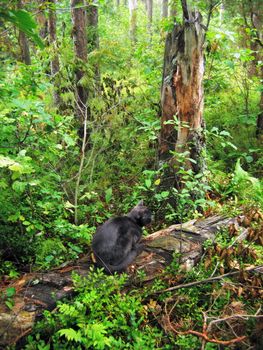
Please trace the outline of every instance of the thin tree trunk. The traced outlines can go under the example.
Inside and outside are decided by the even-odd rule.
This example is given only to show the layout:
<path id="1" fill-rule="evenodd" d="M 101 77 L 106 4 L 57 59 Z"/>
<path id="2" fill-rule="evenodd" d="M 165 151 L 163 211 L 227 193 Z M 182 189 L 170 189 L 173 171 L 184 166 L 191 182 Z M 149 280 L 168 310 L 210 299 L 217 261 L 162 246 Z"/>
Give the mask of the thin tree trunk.
<path id="1" fill-rule="evenodd" d="M 130 35 L 132 43 L 134 43 L 136 42 L 136 38 L 137 22 L 137 0 L 129 0 L 129 4 L 130 18 Z"/>
<path id="2" fill-rule="evenodd" d="M 21 57 L 21 61 L 25 63 L 27 65 L 31 65 L 31 61 L 29 45 L 27 38 L 24 32 L 20 31 L 19 32 L 19 38 L 18 38 L 20 49 Z M 18 8 L 21 9 L 23 9 L 23 2 L 20 0 L 19 0 L 18 4 Z"/>
<path id="3" fill-rule="evenodd" d="M 173 1 L 169 6 L 169 16 L 171 17 L 175 17 L 177 13 L 176 5 Z"/>
<path id="4" fill-rule="evenodd" d="M 74 196 L 74 201 L 75 211 L 74 216 L 75 224 L 78 225 L 78 201 L 83 168 L 84 166 L 86 146 L 89 135 L 87 128 L 87 123 L 90 116 L 90 112 L 87 105 L 88 95 L 88 90 L 83 84 L 83 79 L 85 75 L 85 65 L 87 62 L 87 32 L 86 34 L 87 23 L 86 8 L 84 8 L 84 0 L 71 0 L 71 12 L 73 27 L 72 32 L 73 36 L 75 56 L 76 58 L 75 62 L 76 70 L 75 68 L 76 80 L 76 115 L 79 121 L 79 134 L 81 146 L 80 164 L 77 178 Z"/>
<path id="5" fill-rule="evenodd" d="M 260 1 L 250 1 L 247 3 L 244 1 L 240 3 L 239 10 L 244 20 L 244 24 L 241 28 L 244 33 L 242 37 L 243 39 L 242 44 L 245 48 L 249 48 L 253 53 L 254 59 L 249 62 L 248 72 L 251 77 L 257 76 L 259 79 L 259 84 L 263 78 L 263 68 L 258 63 L 262 61 L 263 34 L 262 31 L 262 11 L 260 11 Z M 263 139 L 263 91 L 260 95 L 259 106 L 259 112 L 257 117 L 256 132 L 256 136 L 261 142 Z M 246 106 L 248 102 L 248 97 L 246 95 Z M 246 90 L 249 91 L 249 85 Z M 247 29 L 251 29 L 248 33 Z"/>
<path id="6" fill-rule="evenodd" d="M 45 10 L 44 10 L 46 5 L 45 4 L 46 0 L 39 0 L 37 1 L 38 5 L 38 10 L 36 14 L 36 18 L 39 28 L 40 28 L 39 33 L 40 37 L 43 39 L 47 38 L 48 34 L 48 20 L 45 14 Z"/>
<path id="7" fill-rule="evenodd" d="M 76 113 L 79 119 L 83 122 L 86 110 L 86 104 L 88 97 L 88 93 L 87 89 L 83 86 L 83 82 L 81 80 L 84 76 L 84 66 L 87 61 L 87 42 L 86 27 L 87 21 L 86 16 L 86 12 L 83 6 L 84 4 L 83 0 L 71 0 L 71 12 L 73 28 L 72 31 L 73 36 L 74 48 L 76 60 L 76 67 L 75 71 L 76 77 Z"/>
<path id="8" fill-rule="evenodd" d="M 162 17 L 164 18 L 168 17 L 168 0 L 162 0 Z"/>
<path id="9" fill-rule="evenodd" d="M 183 18 L 183 24 L 174 26 L 173 32 L 167 36 L 164 62 L 164 69 L 162 89 L 161 93 L 162 111 L 161 128 L 159 146 L 159 158 L 161 162 L 169 160 L 170 167 L 176 171 L 177 167 L 176 156 L 172 155 L 171 150 L 181 154 L 187 152 L 188 154 L 185 163 L 186 168 L 191 169 L 196 173 L 202 172 L 205 166 L 202 154 L 204 147 L 203 93 L 203 89 L 202 85 L 204 70 L 203 43 L 204 39 L 203 30 L 201 26 L 201 16 L 199 12 L 195 11 L 193 12 L 188 9 L 186 1 L 182 0 Z M 168 172 L 169 179 L 166 183 L 167 187 L 175 185 L 175 174 L 174 177 Z M 193 159 L 195 163 L 189 161 L 187 158 Z M 174 121 L 174 116 L 176 116 L 177 121 Z"/>
<path id="10" fill-rule="evenodd" d="M 58 82 L 58 78 L 57 76 L 60 69 L 58 53 L 57 54 L 56 35 L 56 12 L 55 10 L 56 0 L 49 0 L 49 14 L 48 19 L 49 39 L 49 43 L 52 47 L 54 51 L 53 57 L 50 63 L 51 72 L 51 76 L 54 84 L 54 92 L 53 97 L 55 106 L 59 108 L 60 102 L 60 98 L 58 90 L 59 89 Z"/>
<path id="11" fill-rule="evenodd" d="M 148 29 L 148 33 L 150 37 L 150 41 L 152 37 L 152 25 L 153 9 L 153 0 L 146 0 L 147 8 L 148 26 L 147 24 Z"/>
<path id="12" fill-rule="evenodd" d="M 98 21 L 98 6 L 96 6 L 97 2 L 98 1 L 93 1 L 93 5 L 89 5 L 87 9 L 87 38 L 88 52 L 91 52 L 99 49 L 99 42 Z M 99 65 L 97 62 L 94 67 L 95 73 L 95 79 L 97 83 L 97 87 L 99 87 L 100 81 L 100 74 Z"/>
<path id="13" fill-rule="evenodd" d="M 258 140 L 263 141 L 263 92 L 261 91 L 260 103 L 259 104 L 260 111 L 257 117 L 256 135 Z"/>

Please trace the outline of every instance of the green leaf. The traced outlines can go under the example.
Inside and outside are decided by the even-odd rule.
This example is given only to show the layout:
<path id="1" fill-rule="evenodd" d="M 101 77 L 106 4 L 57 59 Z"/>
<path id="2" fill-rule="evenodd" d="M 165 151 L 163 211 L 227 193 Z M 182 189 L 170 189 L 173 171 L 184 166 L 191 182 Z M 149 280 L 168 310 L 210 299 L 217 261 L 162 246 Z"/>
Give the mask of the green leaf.
<path id="1" fill-rule="evenodd" d="M 65 143 L 66 141 L 67 146 L 74 146 L 76 143 L 74 139 L 69 135 L 68 134 L 64 134 L 63 136 Z"/>
<path id="2" fill-rule="evenodd" d="M 13 308 L 14 304 L 14 302 L 10 300 L 6 300 L 8 301 L 5 301 L 5 305 L 11 310 Z"/>
<path id="3" fill-rule="evenodd" d="M 168 191 L 165 191 L 161 192 L 162 199 L 163 198 L 167 198 L 169 196 L 169 192 Z"/>
<path id="4" fill-rule="evenodd" d="M 8 298 L 12 298 L 16 293 L 16 289 L 13 287 L 8 287 L 6 290 L 6 297 Z"/>
<path id="5" fill-rule="evenodd" d="M 112 197 L 112 188 L 108 188 L 105 193 L 105 200 L 107 204 L 111 201 Z"/>
<path id="6" fill-rule="evenodd" d="M 50 262 L 54 259 L 54 256 L 53 255 L 49 255 L 45 257 L 45 261 L 49 263 Z"/>
<path id="7" fill-rule="evenodd" d="M 75 329 L 69 328 L 67 329 L 62 329 L 58 331 L 59 336 L 65 336 L 66 339 L 70 341 L 72 341 L 72 340 L 76 342 L 82 342 L 82 340 L 81 333 L 74 330 Z"/>
<path id="8" fill-rule="evenodd" d="M 25 191 L 27 184 L 26 182 L 15 181 L 12 186 L 12 188 L 13 188 L 15 192 L 19 193 L 23 193 Z"/>
<path id="9" fill-rule="evenodd" d="M 0 19 L 1 17 L 5 20 L 12 23 L 17 27 L 36 43 L 40 48 L 44 48 L 44 45 L 42 41 L 36 31 L 36 23 L 28 12 L 24 10 L 12 10 L 0 9 Z"/>
<path id="10" fill-rule="evenodd" d="M 22 165 L 16 162 L 13 163 L 13 164 L 9 166 L 9 169 L 15 172 L 17 172 L 22 173 L 23 167 Z"/>
<path id="11" fill-rule="evenodd" d="M 150 188 L 152 183 L 150 179 L 146 179 L 145 181 L 145 185 L 149 190 Z"/>

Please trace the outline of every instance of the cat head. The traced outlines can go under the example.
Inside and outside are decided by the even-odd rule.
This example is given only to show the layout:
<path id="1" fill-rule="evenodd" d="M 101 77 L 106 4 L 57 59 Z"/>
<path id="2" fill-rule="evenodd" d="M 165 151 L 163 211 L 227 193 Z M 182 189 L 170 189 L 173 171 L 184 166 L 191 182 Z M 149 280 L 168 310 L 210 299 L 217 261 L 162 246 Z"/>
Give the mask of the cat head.
<path id="1" fill-rule="evenodd" d="M 143 200 L 142 200 L 128 213 L 128 217 L 129 217 L 141 227 L 146 226 L 146 225 L 151 223 L 152 215 L 151 211 L 144 205 Z"/>

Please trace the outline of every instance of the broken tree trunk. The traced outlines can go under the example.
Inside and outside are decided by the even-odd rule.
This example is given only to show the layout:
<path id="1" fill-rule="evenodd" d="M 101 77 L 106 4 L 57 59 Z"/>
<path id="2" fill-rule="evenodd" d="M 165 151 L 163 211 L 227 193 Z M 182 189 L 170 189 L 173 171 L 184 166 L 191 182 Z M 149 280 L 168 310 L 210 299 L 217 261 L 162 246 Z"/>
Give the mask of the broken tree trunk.
<path id="1" fill-rule="evenodd" d="M 30 333 L 34 324 L 42 315 L 45 309 L 52 310 L 56 307 L 56 302 L 64 298 L 72 296 L 74 292 L 71 275 L 73 271 L 83 276 L 89 274 L 89 268 L 92 264 L 90 251 L 87 256 L 79 260 L 75 266 L 69 266 L 44 273 L 29 273 L 9 285 L 4 287 L 0 290 L 0 294 L 8 287 L 13 287 L 17 290 L 14 299 L 14 306 L 11 310 L 6 307 L 3 298 L 0 304 L 0 349 L 6 346 L 11 345 L 16 343 Z M 143 239 L 146 249 L 135 261 L 132 267 L 129 268 L 129 275 L 133 275 L 134 270 L 144 270 L 146 275 L 143 281 L 149 283 L 161 274 L 163 271 L 172 261 L 174 252 L 181 252 L 181 263 L 182 267 L 188 269 L 195 265 L 200 259 L 203 253 L 203 244 L 206 239 L 214 240 L 216 233 L 220 228 L 229 226 L 234 224 L 240 231 L 237 241 L 245 238 L 248 230 L 239 226 L 240 218 L 229 219 L 218 216 L 214 216 L 201 220 L 193 220 L 183 224 L 174 225 L 149 235 Z"/>
<path id="2" fill-rule="evenodd" d="M 161 93 L 161 104 L 162 108 L 161 127 L 159 142 L 159 159 L 160 163 L 169 162 L 169 169 L 162 182 L 164 187 L 169 190 L 173 187 L 180 187 L 175 181 L 180 182 L 176 177 L 177 170 L 180 166 L 177 159 L 181 155 L 185 155 L 185 169 L 192 169 L 195 174 L 204 172 L 205 167 L 203 154 L 204 146 L 203 94 L 204 55 L 203 54 L 204 32 L 202 24 L 202 15 L 197 11 L 191 11 L 187 5 L 186 0 L 181 0 L 183 13 L 183 24 L 175 23 L 173 31 L 167 35 L 164 60 L 163 79 Z"/>

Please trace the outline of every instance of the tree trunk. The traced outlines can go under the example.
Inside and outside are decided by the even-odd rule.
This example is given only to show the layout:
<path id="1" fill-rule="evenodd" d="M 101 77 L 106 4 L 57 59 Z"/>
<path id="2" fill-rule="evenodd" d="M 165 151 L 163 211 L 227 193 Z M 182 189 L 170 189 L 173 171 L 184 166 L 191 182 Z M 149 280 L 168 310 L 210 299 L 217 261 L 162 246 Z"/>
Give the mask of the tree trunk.
<path id="1" fill-rule="evenodd" d="M 171 17 L 175 17 L 177 13 L 176 8 L 176 4 L 173 2 L 172 2 L 169 7 L 169 16 Z"/>
<path id="2" fill-rule="evenodd" d="M 99 50 L 99 42 L 98 21 L 98 6 L 96 6 L 97 2 L 98 1 L 93 1 L 93 5 L 89 5 L 87 8 L 87 39 L 88 51 L 89 53 L 95 50 Z M 94 67 L 95 73 L 95 79 L 97 83 L 97 87 L 99 86 L 100 80 L 100 76 L 99 65 L 97 62 Z"/>
<path id="3" fill-rule="evenodd" d="M 137 20 L 137 0 L 129 0 L 129 4 L 130 20 L 130 36 L 132 43 L 134 43 L 136 42 L 136 38 Z"/>
<path id="4" fill-rule="evenodd" d="M 254 60 L 251 61 L 251 75 L 258 76 L 262 84 L 263 77 L 263 66 L 257 63 L 262 62 L 263 57 L 262 52 L 263 41 L 262 22 L 263 18 L 262 11 L 260 11 L 260 7 L 258 2 L 256 2 L 253 7 L 253 2 L 251 2 L 250 13 L 250 17 L 252 30 L 251 30 L 250 49 L 254 51 Z M 261 91 L 259 105 L 259 113 L 257 117 L 256 134 L 258 140 L 263 141 L 263 92 L 261 87 Z"/>
<path id="5" fill-rule="evenodd" d="M 54 51 L 53 57 L 50 63 L 51 72 L 51 76 L 54 84 L 54 92 L 53 96 L 55 107 L 59 107 L 61 101 L 60 100 L 59 92 L 58 91 L 59 87 L 58 80 L 58 76 L 57 76 L 60 69 L 59 63 L 59 59 L 57 51 L 56 36 L 56 14 L 55 10 L 56 0 L 49 0 L 49 14 L 48 18 L 49 38 L 49 43 L 52 47 Z"/>
<path id="6" fill-rule="evenodd" d="M 71 12 L 73 28 L 72 31 L 76 61 L 76 67 L 75 71 L 76 77 L 76 108 L 77 116 L 83 123 L 87 110 L 86 104 L 88 97 L 88 93 L 87 89 L 83 86 L 83 82 L 81 81 L 84 76 L 84 66 L 87 61 L 87 43 L 86 26 L 87 22 L 86 13 L 83 0 L 71 0 Z"/>
<path id="7" fill-rule="evenodd" d="M 21 61 L 25 63 L 27 65 L 31 65 L 31 61 L 29 45 L 27 38 L 24 32 L 23 32 L 19 30 L 19 40 L 18 38 L 20 49 L 21 57 Z M 18 5 L 18 9 L 23 9 L 23 4 L 22 0 L 19 0 Z"/>
<path id="8" fill-rule="evenodd" d="M 262 62 L 262 48 L 263 44 L 262 21 L 262 11 L 260 11 L 260 1 L 250 1 L 247 8 L 245 1 L 241 3 L 241 11 L 244 21 L 245 25 L 244 29 L 245 33 L 244 37 L 248 37 L 247 38 L 244 43 L 244 47 L 249 47 L 253 53 L 254 59 L 250 61 L 249 70 L 249 75 L 253 77 L 253 76 L 257 76 L 261 82 L 263 78 L 263 66 L 257 63 Z M 261 90 L 259 105 L 259 113 L 257 117 L 256 136 L 259 140 L 263 140 L 263 93 Z M 250 29 L 249 33 L 246 29 Z"/>
<path id="9" fill-rule="evenodd" d="M 152 25 L 153 9 L 153 0 L 146 0 L 147 7 L 146 5 L 147 11 L 148 23 L 147 28 L 148 26 L 148 33 L 151 41 L 152 33 Z"/>
<path id="10" fill-rule="evenodd" d="M 46 5 L 45 4 L 46 0 L 38 0 L 38 11 L 36 14 L 36 18 L 39 28 L 40 28 L 39 33 L 40 37 L 43 39 L 47 38 L 48 34 L 48 22 L 44 9 Z"/>
<path id="11" fill-rule="evenodd" d="M 168 0 L 162 0 L 162 17 L 164 18 L 168 17 Z"/>
<path id="12" fill-rule="evenodd" d="M 160 139 L 159 144 L 159 158 L 161 162 L 169 160 L 172 168 L 176 170 L 177 163 L 176 156 L 172 155 L 170 151 L 174 151 L 180 154 L 187 153 L 187 158 L 193 159 L 195 163 L 185 160 L 185 169 L 191 169 L 196 173 L 202 172 L 204 168 L 204 160 L 202 156 L 202 152 L 204 148 L 204 131 L 203 108 L 203 89 L 202 85 L 204 70 L 203 43 L 204 39 L 203 30 L 201 26 L 201 15 L 198 11 L 191 12 L 188 8 L 185 0 L 182 0 L 183 16 L 183 24 L 174 26 L 173 32 L 167 35 L 164 62 L 164 68 L 163 81 L 161 95 L 162 113 Z M 174 185 L 175 180 L 171 178 L 171 173 L 168 174 L 170 181 L 167 182 L 167 187 Z M 176 115 L 176 121 L 173 120 Z"/>
<path id="13" fill-rule="evenodd" d="M 258 140 L 263 141 L 263 93 L 261 90 L 261 95 L 259 107 L 260 107 L 260 111 L 257 117 L 256 135 Z"/>

